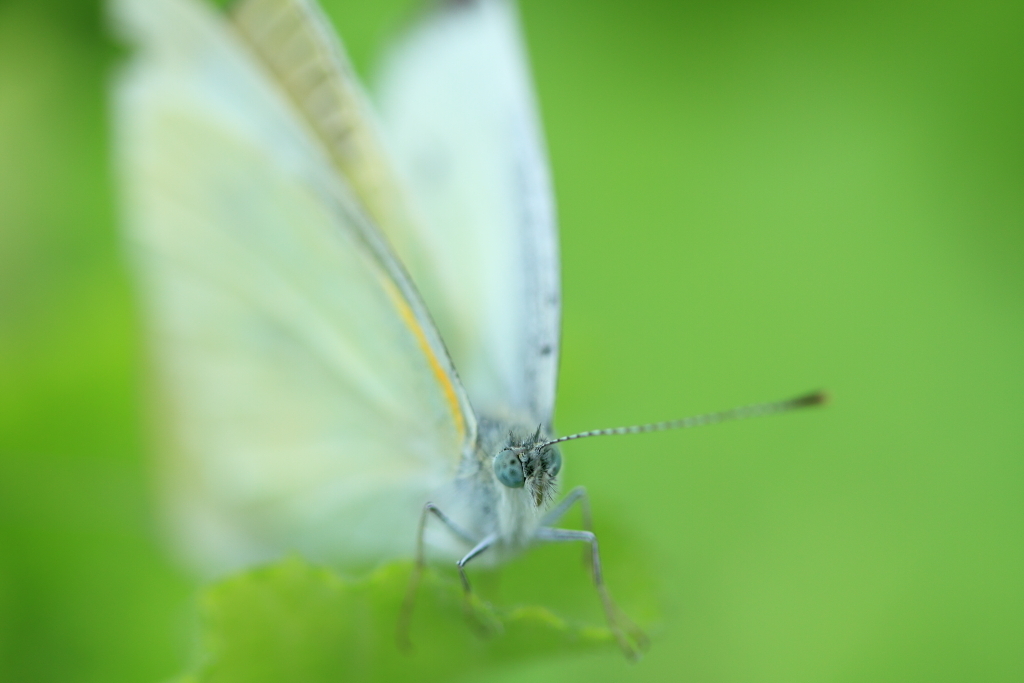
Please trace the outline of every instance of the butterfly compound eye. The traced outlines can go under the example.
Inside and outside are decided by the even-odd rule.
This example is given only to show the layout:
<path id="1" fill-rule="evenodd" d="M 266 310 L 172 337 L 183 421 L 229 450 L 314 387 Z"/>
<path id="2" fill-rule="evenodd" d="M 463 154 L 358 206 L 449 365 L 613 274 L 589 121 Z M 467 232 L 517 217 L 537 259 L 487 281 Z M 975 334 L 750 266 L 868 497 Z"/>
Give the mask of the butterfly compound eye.
<path id="1" fill-rule="evenodd" d="M 551 448 L 545 455 L 545 461 L 549 472 L 551 476 L 557 476 L 560 471 L 562 464 L 562 458 L 557 448 Z"/>
<path id="2" fill-rule="evenodd" d="M 502 484 L 511 488 L 520 488 L 524 486 L 525 478 L 521 463 L 517 455 L 510 451 L 501 451 L 495 457 L 493 463 L 494 470 L 497 477 Z"/>

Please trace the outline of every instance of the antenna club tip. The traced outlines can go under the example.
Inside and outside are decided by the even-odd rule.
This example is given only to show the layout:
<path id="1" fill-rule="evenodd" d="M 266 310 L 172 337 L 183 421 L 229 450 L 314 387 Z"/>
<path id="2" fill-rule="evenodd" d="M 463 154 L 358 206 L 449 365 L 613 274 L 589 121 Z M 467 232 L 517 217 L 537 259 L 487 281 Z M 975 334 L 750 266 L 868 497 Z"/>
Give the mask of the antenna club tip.
<path id="1" fill-rule="evenodd" d="M 792 401 L 793 407 L 807 407 L 825 405 L 831 402 L 831 397 L 828 392 L 821 390 L 797 398 Z"/>

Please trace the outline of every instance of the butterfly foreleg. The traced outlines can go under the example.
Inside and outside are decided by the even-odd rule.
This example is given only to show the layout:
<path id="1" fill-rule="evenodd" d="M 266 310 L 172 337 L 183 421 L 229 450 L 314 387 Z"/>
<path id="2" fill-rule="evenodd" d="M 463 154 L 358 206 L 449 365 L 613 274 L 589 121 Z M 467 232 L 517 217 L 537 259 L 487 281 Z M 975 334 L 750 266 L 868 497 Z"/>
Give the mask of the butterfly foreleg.
<path id="1" fill-rule="evenodd" d="M 475 557 L 494 544 L 497 538 L 496 534 L 490 534 L 477 544 L 462 558 L 457 562 L 457 566 L 465 593 L 468 594 L 471 592 L 471 587 L 465 572 L 464 566 Z"/>
<path id="2" fill-rule="evenodd" d="M 498 535 L 491 533 L 478 543 L 464 556 L 457 562 L 457 566 L 464 591 L 464 606 L 466 618 L 481 636 L 490 636 L 501 629 L 500 622 L 495 621 L 493 614 L 489 614 L 489 609 L 485 607 L 481 609 L 482 603 L 473 595 L 469 581 L 464 568 L 467 563 L 495 544 Z"/>
<path id="3" fill-rule="evenodd" d="M 615 604 L 604 582 L 597 536 L 591 530 L 578 530 L 560 529 L 543 526 L 537 529 L 534 538 L 542 542 L 582 542 L 589 545 L 593 580 L 601 600 L 611 632 L 628 658 L 635 661 L 639 655 L 638 650 L 647 650 L 648 640 L 645 634 L 624 615 Z M 577 489 L 573 492 L 582 491 L 575 497 L 586 501 L 585 491 Z M 567 509 L 575 499 L 570 500 L 571 495 L 563 503 Z M 551 511 L 557 512 L 561 505 Z M 629 639 L 624 632 L 629 633 Z"/>
<path id="4" fill-rule="evenodd" d="M 453 521 L 432 503 L 428 502 L 424 505 L 420 518 L 417 532 L 416 547 L 416 558 L 406 595 L 402 607 L 397 626 L 396 639 L 400 648 L 406 650 L 411 649 L 411 643 L 409 639 L 409 628 L 417 592 L 426 565 L 424 541 L 426 523 L 429 515 L 433 515 L 438 519 L 456 536 L 469 545 L 477 544 L 472 551 L 460 561 L 459 570 L 464 586 L 468 591 L 468 583 L 462 565 L 485 548 L 476 549 L 479 545 L 474 537 Z"/>
<path id="5" fill-rule="evenodd" d="M 578 501 L 581 512 L 583 528 L 588 531 L 593 531 L 589 498 L 585 486 L 578 486 L 573 489 L 561 502 L 547 513 L 541 520 L 541 526 L 550 527 L 560 521 L 573 505 Z M 585 547 L 582 554 L 582 562 L 588 569 L 592 569 L 592 553 Z"/>
<path id="6" fill-rule="evenodd" d="M 580 506 L 582 517 L 582 525 L 587 531 L 592 531 L 591 514 L 589 499 L 587 492 L 584 486 L 579 486 L 570 491 L 561 502 L 544 515 L 541 521 L 541 526 L 548 527 L 560 521 L 573 505 L 578 501 Z"/>
<path id="7" fill-rule="evenodd" d="M 436 506 L 432 503 L 428 502 L 424 506 L 419 523 L 417 537 L 416 561 L 418 566 L 425 566 L 425 555 L 424 542 L 425 528 L 428 514 L 432 514 L 436 517 L 456 536 L 469 545 L 473 545 L 477 543 L 477 539 L 471 534 L 463 529 L 446 515 Z"/>

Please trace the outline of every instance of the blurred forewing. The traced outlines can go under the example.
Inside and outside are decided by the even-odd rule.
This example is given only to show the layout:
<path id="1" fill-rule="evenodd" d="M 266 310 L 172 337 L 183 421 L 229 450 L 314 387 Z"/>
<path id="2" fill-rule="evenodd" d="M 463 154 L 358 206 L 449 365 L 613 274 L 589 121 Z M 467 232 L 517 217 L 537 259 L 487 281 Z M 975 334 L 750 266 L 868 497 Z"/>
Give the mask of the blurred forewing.
<path id="1" fill-rule="evenodd" d="M 223 16 L 196 0 L 117 0 L 114 13 L 124 33 L 139 49 L 117 86 L 117 139 L 129 236 L 148 318 L 168 428 L 167 486 L 182 539 L 194 561 L 207 571 L 219 571 L 295 549 L 313 558 L 356 563 L 411 551 L 418 508 L 430 492 L 449 478 L 475 435 L 474 418 L 439 338 L 411 285 L 314 133 L 303 123 L 281 88 L 251 54 Z"/>

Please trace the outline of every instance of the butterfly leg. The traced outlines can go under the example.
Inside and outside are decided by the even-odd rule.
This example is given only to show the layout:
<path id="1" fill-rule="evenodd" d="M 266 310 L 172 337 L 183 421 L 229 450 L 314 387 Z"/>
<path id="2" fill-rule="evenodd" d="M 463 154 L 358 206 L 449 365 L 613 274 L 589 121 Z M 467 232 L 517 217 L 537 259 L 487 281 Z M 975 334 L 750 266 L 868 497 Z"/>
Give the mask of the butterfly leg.
<path id="1" fill-rule="evenodd" d="M 586 530 L 592 530 L 591 517 L 589 499 L 587 492 L 584 486 L 579 486 L 570 491 L 560 503 L 553 508 L 542 518 L 541 525 L 547 527 L 557 523 L 578 500 L 579 502 L 583 520 L 583 525 Z"/>
<path id="2" fill-rule="evenodd" d="M 439 508 L 432 503 L 428 502 L 424 505 L 418 526 L 416 548 L 416 558 L 408 589 L 403 603 L 397 627 L 396 640 L 400 649 L 410 650 L 409 627 L 419 585 L 426 565 L 425 558 L 424 538 L 426 523 L 429 515 L 433 515 L 438 519 L 456 536 L 471 546 L 477 543 L 475 538 L 445 515 Z M 460 563 L 459 570 L 465 588 L 468 584 Z M 460 561 L 464 564 L 473 554 L 472 550 L 469 556 Z M 482 552 L 483 548 L 476 553 Z"/>
<path id="3" fill-rule="evenodd" d="M 457 562 L 457 567 L 461 578 L 464 591 L 467 594 L 471 593 L 471 587 L 465 572 L 464 567 L 468 562 L 494 544 L 497 538 L 496 534 L 490 534 L 473 547 L 466 555 Z"/>
<path id="4" fill-rule="evenodd" d="M 628 658 L 634 661 L 639 658 L 639 652 L 647 649 L 649 642 L 645 634 L 620 611 L 612 599 L 603 579 L 597 536 L 591 530 L 578 530 L 560 529 L 543 526 L 535 532 L 535 539 L 542 542 L 583 542 L 589 544 L 591 556 L 591 566 L 594 583 L 602 602 L 610 630 L 621 648 Z M 585 490 L 576 497 L 585 499 Z M 628 639 L 624 631 L 630 635 Z M 551 511 L 556 512 L 558 507 Z"/>
<path id="5" fill-rule="evenodd" d="M 550 527 L 561 519 L 578 500 L 581 509 L 582 525 L 586 531 L 593 531 L 589 498 L 585 486 L 578 486 L 573 489 L 561 502 L 543 517 L 541 523 L 541 527 Z M 620 611 L 618 611 L 619 620 L 642 649 L 646 650 L 649 642 L 645 634 Z M 584 563 L 591 571 L 593 568 L 593 559 L 594 555 L 589 548 L 583 548 Z"/>
<path id="6" fill-rule="evenodd" d="M 457 562 L 457 566 L 464 591 L 464 609 L 467 620 L 482 637 L 490 636 L 501 630 L 501 623 L 496 620 L 489 607 L 478 599 L 473 592 L 464 568 L 466 564 L 492 546 L 497 540 L 497 534 L 490 534 L 477 544 L 463 557 Z"/>
<path id="7" fill-rule="evenodd" d="M 581 511 L 583 529 L 593 532 L 589 497 L 584 486 L 579 486 L 572 489 L 563 500 L 542 518 L 540 525 L 544 527 L 550 527 L 560 521 L 572 506 L 578 501 Z M 585 547 L 582 555 L 584 563 L 589 570 L 592 566 L 591 558 L 592 554 Z"/>

